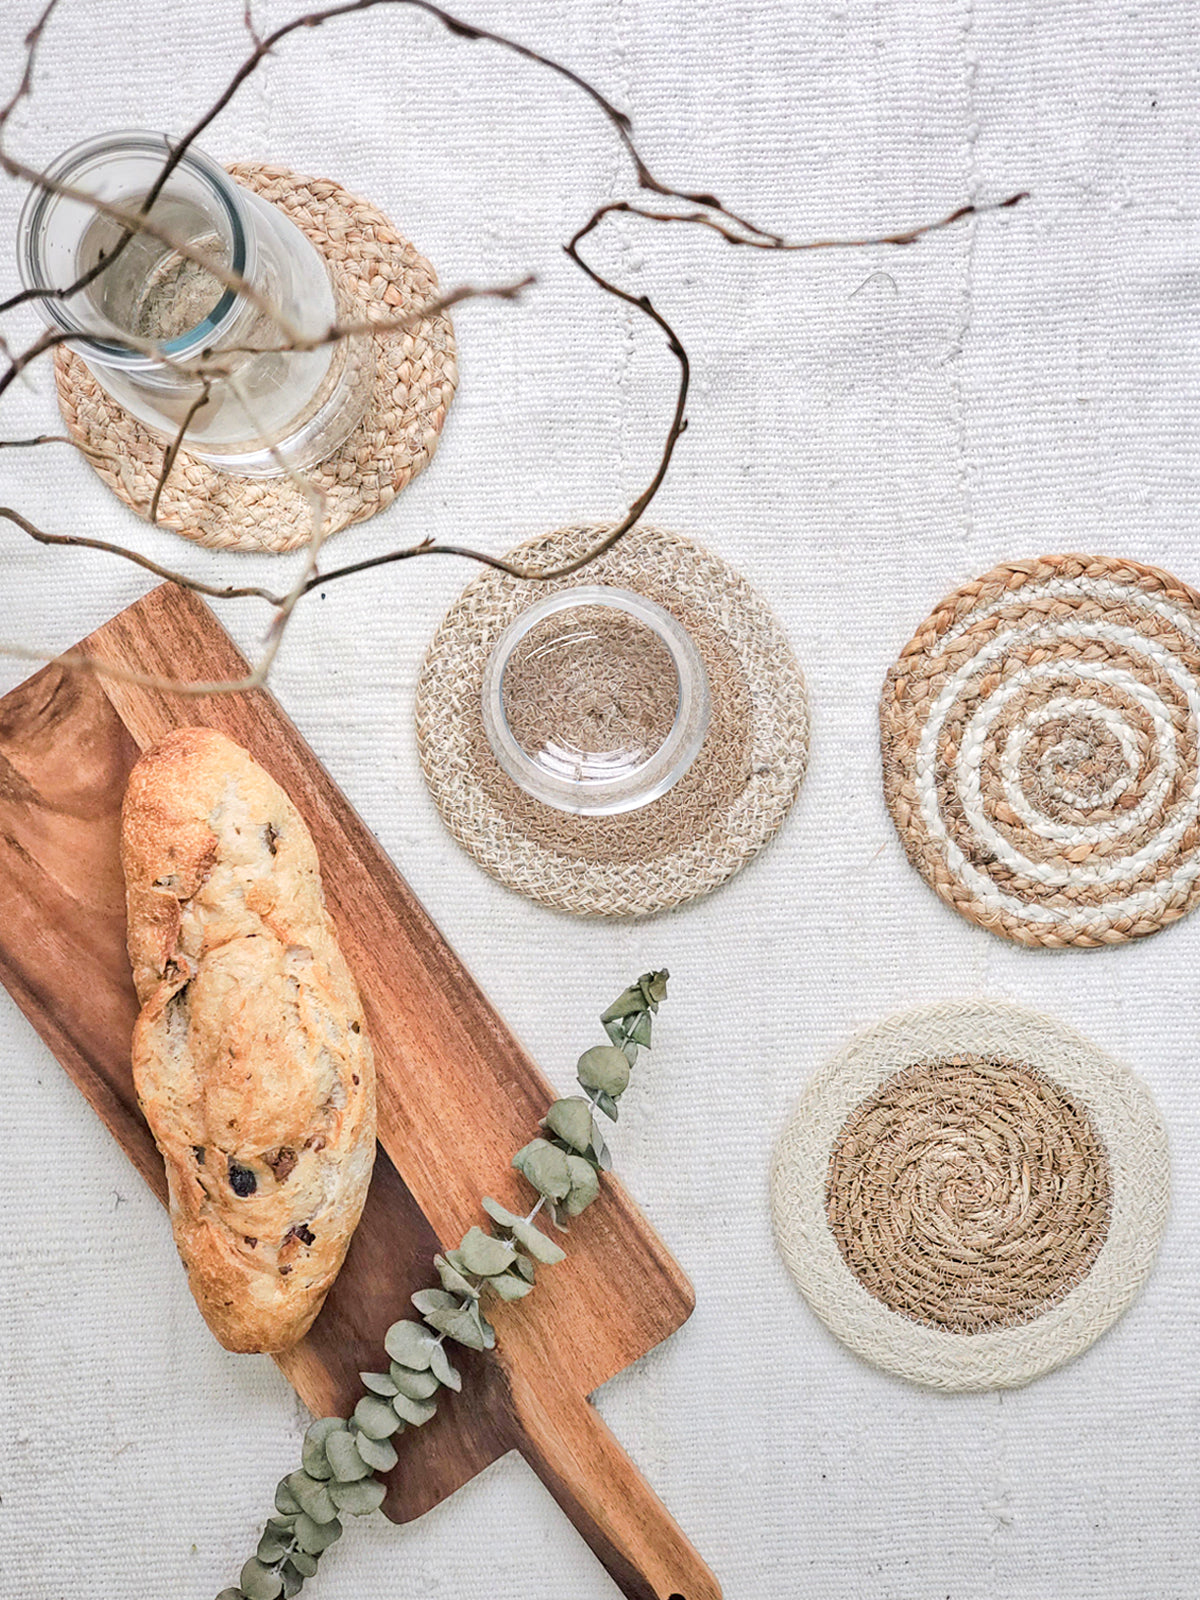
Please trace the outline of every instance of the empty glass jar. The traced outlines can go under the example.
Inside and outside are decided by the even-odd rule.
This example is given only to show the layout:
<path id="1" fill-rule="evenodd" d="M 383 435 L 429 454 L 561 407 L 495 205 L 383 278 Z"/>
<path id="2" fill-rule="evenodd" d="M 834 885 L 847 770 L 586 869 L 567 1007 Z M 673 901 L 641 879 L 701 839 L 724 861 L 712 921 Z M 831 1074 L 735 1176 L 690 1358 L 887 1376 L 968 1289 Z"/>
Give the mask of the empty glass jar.
<path id="1" fill-rule="evenodd" d="M 688 632 L 666 609 L 633 592 L 611 587 L 582 586 L 553 593 L 524 611 L 502 634 L 486 662 L 482 691 L 484 728 L 500 766 L 523 790 L 544 803 L 574 814 L 600 815 L 629 811 L 661 796 L 684 775 L 702 746 L 710 718 L 710 698 L 704 665 Z"/>
<path id="2" fill-rule="evenodd" d="M 279 351 L 283 343 L 320 339 L 342 314 L 328 266 L 313 244 L 281 211 L 232 180 L 217 163 L 192 146 L 172 173 L 148 215 L 174 238 L 209 255 L 247 280 L 291 326 L 291 333 L 204 268 L 148 234 L 137 234 L 89 286 L 64 299 L 42 298 L 35 302 L 50 327 L 75 335 L 68 341 L 104 389 L 158 437 L 172 440 L 204 392 L 201 378 L 177 370 L 207 356 L 220 357 L 229 375 L 219 376 L 187 427 L 185 447 L 201 459 L 230 473 L 265 477 L 312 465 L 334 453 L 360 421 L 371 393 L 374 365 L 371 336 L 361 334 L 310 350 Z M 26 288 L 67 288 L 119 243 L 124 226 L 84 203 L 36 186 L 26 201 L 19 224 L 18 259 Z M 171 151 L 167 135 L 130 131 L 103 135 L 71 148 L 48 167 L 46 176 L 137 211 Z M 125 335 L 156 345 L 161 355 L 129 347 Z"/>

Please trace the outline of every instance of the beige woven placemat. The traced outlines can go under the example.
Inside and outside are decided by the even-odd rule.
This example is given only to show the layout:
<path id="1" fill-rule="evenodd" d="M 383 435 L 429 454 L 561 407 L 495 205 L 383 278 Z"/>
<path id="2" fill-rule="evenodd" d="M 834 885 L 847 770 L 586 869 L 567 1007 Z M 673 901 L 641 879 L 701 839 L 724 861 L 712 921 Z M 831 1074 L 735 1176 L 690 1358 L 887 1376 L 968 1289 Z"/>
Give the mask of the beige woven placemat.
<path id="1" fill-rule="evenodd" d="M 926 1386 L 950 1391 L 1010 1387 L 1030 1381 L 1084 1350 L 1124 1312 L 1150 1271 L 1168 1212 L 1169 1176 L 1165 1129 L 1147 1087 L 1088 1040 L 1049 1017 L 1001 1001 L 974 1001 L 925 1006 L 866 1030 L 813 1076 L 775 1150 L 771 1180 L 773 1219 L 783 1258 L 811 1306 L 839 1339 L 875 1365 Z"/>
<path id="2" fill-rule="evenodd" d="M 428 786 L 453 837 L 491 874 L 510 887 L 550 906 L 586 915 L 630 916 L 660 911 L 708 892 L 742 868 L 775 834 L 796 797 L 807 762 L 809 719 L 803 676 L 781 627 L 764 600 L 728 565 L 683 536 L 638 525 L 611 551 L 570 578 L 550 585 L 533 584 L 488 571 L 472 582 L 446 615 L 430 645 L 417 687 L 416 722 L 421 763 Z M 643 594 L 673 613 L 689 631 L 707 667 L 713 714 L 704 745 L 688 772 L 663 797 L 632 813 L 594 817 L 567 815 L 530 798 L 500 769 L 483 730 L 480 690 L 486 658 L 503 630 L 522 610 L 549 591 L 584 584 L 614 584 Z M 594 526 L 568 528 L 524 544 L 512 555 L 525 563 L 549 569 L 582 552 L 605 532 Z"/>
<path id="3" fill-rule="evenodd" d="M 1064 554 L 1004 564 L 948 596 L 924 622 L 887 675 L 880 711 L 885 795 L 909 859 L 950 906 L 973 922 L 1028 946 L 1100 946 L 1151 934 L 1194 908 L 1200 893 L 1200 595 L 1164 571 L 1129 561 Z"/>
<path id="4" fill-rule="evenodd" d="M 447 315 L 440 315 L 400 332 L 375 337 L 376 389 L 363 420 L 335 454 L 304 474 L 326 497 L 327 532 L 335 532 L 382 510 L 432 459 L 457 381 L 453 327 Z M 229 168 L 236 180 L 279 207 L 309 237 L 333 267 L 340 316 L 345 320 L 381 320 L 433 299 L 438 291 L 435 270 L 375 207 L 330 180 L 305 178 L 277 165 L 239 164 Z M 160 501 L 158 521 L 200 544 L 225 549 L 283 552 L 304 544 L 311 535 L 312 505 L 288 478 L 245 478 L 223 473 L 181 451 Z M 134 510 L 145 517 L 162 467 L 165 446 L 98 386 L 80 358 L 61 346 L 54 361 L 60 407 L 72 437 L 88 446 L 88 458 L 104 482 Z"/>

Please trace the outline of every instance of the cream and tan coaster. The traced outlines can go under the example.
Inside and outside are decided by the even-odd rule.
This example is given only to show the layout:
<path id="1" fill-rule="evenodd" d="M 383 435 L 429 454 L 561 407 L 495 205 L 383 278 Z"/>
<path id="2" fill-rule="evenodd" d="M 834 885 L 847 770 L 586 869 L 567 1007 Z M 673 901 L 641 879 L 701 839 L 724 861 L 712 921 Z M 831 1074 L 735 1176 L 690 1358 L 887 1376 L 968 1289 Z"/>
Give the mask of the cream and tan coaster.
<path id="1" fill-rule="evenodd" d="M 1161 570 L 1128 561 L 1066 554 L 1002 565 L 947 597 L 922 625 L 887 675 L 880 711 L 885 796 L 909 858 L 945 902 L 972 922 L 1026 945 L 1100 946 L 1150 934 L 1191 911 L 1200 897 L 1200 595 Z"/>
<path id="2" fill-rule="evenodd" d="M 454 334 L 449 316 L 439 315 L 400 332 L 375 337 L 376 386 L 366 414 L 339 451 L 304 474 L 326 497 L 328 532 L 335 532 L 382 510 L 432 459 L 457 381 Z M 305 178 L 277 165 L 239 164 L 228 169 L 237 181 L 277 206 L 306 234 L 333 268 L 340 315 L 344 320 L 380 321 L 437 297 L 435 270 L 377 209 L 331 181 Z M 312 504 L 289 478 L 244 478 L 221 472 L 181 451 L 161 498 L 157 520 L 188 538 L 214 548 L 282 552 L 302 546 L 311 535 Z M 137 513 L 146 516 L 162 466 L 165 446 L 100 388 L 80 358 L 61 346 L 54 360 L 60 407 L 72 437 L 88 447 L 88 458 L 104 482 Z"/>
<path id="3" fill-rule="evenodd" d="M 1019 1386 L 1057 1367 L 1091 1345 L 1128 1307 L 1150 1271 L 1167 1215 L 1169 1180 L 1165 1129 L 1146 1085 L 1084 1037 L 1047 1016 L 1000 1001 L 941 1003 L 902 1014 L 860 1034 L 813 1076 L 775 1150 L 771 1182 L 774 1231 L 785 1262 L 813 1309 L 839 1339 L 868 1362 L 919 1384 L 943 1390 L 975 1390 Z"/>
<path id="4" fill-rule="evenodd" d="M 445 616 L 430 646 L 417 687 L 416 721 L 421 764 L 428 786 L 452 835 L 482 867 L 508 886 L 552 907 L 586 915 L 630 916 L 660 911 L 709 892 L 737 872 L 774 836 L 797 795 L 807 760 L 809 717 L 803 677 L 783 631 L 765 601 L 728 565 L 684 537 L 638 525 L 611 551 L 568 579 L 542 586 L 488 570 L 472 582 Z M 712 719 L 701 751 L 683 777 L 663 797 L 636 811 L 606 816 L 573 816 L 533 800 L 500 770 L 483 728 L 480 690 L 486 659 L 502 632 L 526 607 L 552 590 L 594 584 L 619 586 L 646 596 L 672 613 L 687 628 L 705 664 L 712 701 Z M 545 569 L 560 565 L 603 537 L 604 528 L 572 527 L 524 544 L 510 558 Z"/>

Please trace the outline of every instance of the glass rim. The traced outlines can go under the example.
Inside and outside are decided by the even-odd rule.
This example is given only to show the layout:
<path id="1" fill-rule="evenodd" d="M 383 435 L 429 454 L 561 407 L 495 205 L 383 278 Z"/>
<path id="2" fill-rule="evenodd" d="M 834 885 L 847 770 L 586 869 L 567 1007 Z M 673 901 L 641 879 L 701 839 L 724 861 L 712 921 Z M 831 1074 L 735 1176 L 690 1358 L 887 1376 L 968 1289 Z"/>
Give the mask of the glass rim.
<path id="1" fill-rule="evenodd" d="M 228 222 L 231 254 L 230 270 L 248 278 L 253 272 L 253 235 L 244 220 L 244 203 L 237 186 L 220 165 L 192 144 L 181 158 L 175 171 L 184 170 L 203 181 L 218 201 Z M 63 299 L 41 295 L 34 303 L 46 322 L 71 335 L 68 345 L 86 358 L 132 370 L 154 368 L 162 359 L 136 350 L 121 342 L 103 339 L 81 322 Z M 92 136 L 63 151 L 43 171 L 42 177 L 66 183 L 80 167 L 109 151 L 114 154 L 171 153 L 175 142 L 170 135 L 142 129 L 124 129 Z M 25 289 L 55 288 L 47 278 L 40 246 L 52 205 L 63 198 L 38 181 L 32 184 L 19 214 L 17 248 L 18 270 Z M 203 320 L 187 332 L 159 345 L 163 357 L 175 359 L 195 354 L 210 345 L 241 304 L 241 296 L 227 287 L 214 307 Z"/>
<path id="2" fill-rule="evenodd" d="M 628 811 L 649 803 L 667 792 L 691 766 L 708 731 L 711 707 L 707 674 L 696 646 L 687 630 L 666 608 L 638 593 L 615 586 L 581 585 L 559 590 L 529 606 L 505 628 L 490 651 L 484 668 L 481 698 L 485 733 L 500 766 L 520 788 L 545 804 L 578 815 L 601 815 Z M 535 625 L 560 612 L 594 605 L 607 606 L 647 625 L 668 651 L 675 667 L 678 699 L 672 725 L 658 748 L 634 769 L 615 778 L 578 781 L 549 774 L 520 745 L 510 730 L 503 702 L 503 676 L 514 651 Z"/>

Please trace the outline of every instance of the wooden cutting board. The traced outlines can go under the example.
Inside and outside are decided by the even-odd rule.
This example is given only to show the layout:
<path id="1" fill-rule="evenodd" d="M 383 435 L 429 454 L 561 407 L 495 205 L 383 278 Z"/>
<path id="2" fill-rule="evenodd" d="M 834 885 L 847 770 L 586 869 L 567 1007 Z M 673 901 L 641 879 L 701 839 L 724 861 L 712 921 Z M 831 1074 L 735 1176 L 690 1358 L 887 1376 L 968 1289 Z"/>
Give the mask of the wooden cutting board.
<path id="1" fill-rule="evenodd" d="M 0 977 L 153 1189 L 165 1201 L 163 1166 L 135 1099 L 128 1051 L 136 1004 L 126 957 L 123 885 L 118 857 L 119 811 L 128 773 L 141 750 L 181 723 L 206 723 L 236 739 L 282 784 L 304 816 L 316 841 L 328 903 L 364 1002 L 377 1062 L 380 1150 L 368 1202 L 342 1272 L 308 1338 L 278 1362 L 314 1415 L 347 1414 L 361 1392 L 358 1371 L 378 1367 L 385 1327 L 409 1311 L 408 1295 L 432 1281 L 431 1255 L 478 1221 L 485 1192 L 518 1210 L 528 1200 L 510 1157 L 532 1134 L 554 1092 L 510 1033 L 290 721 L 267 693 L 190 699 L 50 665 L 0 701 Z M 683 1324 L 694 1305 L 689 1283 L 619 1183 L 605 1180 L 601 1198 L 572 1226 L 566 1263 L 541 1272 L 535 1294 L 495 1311 L 499 1347 L 490 1357 L 463 1351 L 464 1393 L 446 1394 L 432 1423 L 406 1433 L 384 1509 L 397 1522 L 418 1516 L 510 1449 L 524 1454 L 619 1586 L 633 1600 L 719 1600 L 715 1580 L 587 1400 L 589 1393 Z M 209 609 L 191 593 L 166 584 L 108 622 L 77 648 L 109 663 L 164 678 L 237 679 L 247 666 Z M 586 1017 L 563 1056 L 589 1043 Z"/>

